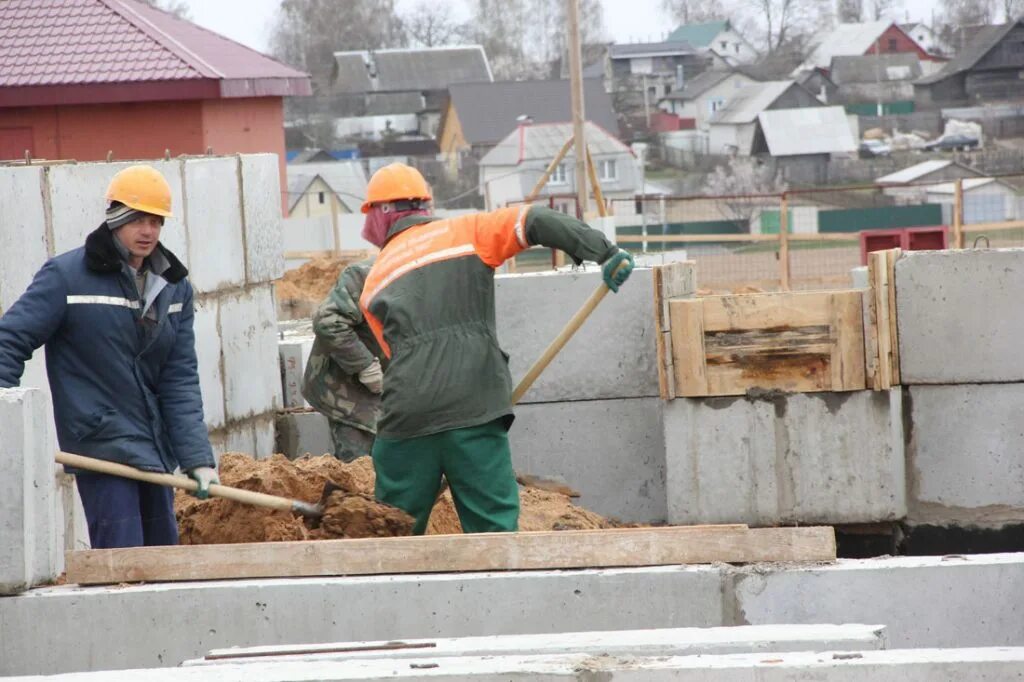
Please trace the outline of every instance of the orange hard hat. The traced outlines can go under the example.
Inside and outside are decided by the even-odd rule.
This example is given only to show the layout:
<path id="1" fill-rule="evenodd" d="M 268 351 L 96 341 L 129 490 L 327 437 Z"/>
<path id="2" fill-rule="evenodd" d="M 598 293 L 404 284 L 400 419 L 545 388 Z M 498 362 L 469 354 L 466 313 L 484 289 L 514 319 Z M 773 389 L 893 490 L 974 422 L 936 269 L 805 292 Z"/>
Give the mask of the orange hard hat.
<path id="1" fill-rule="evenodd" d="M 432 200 L 432 195 L 428 185 L 420 172 L 413 167 L 400 163 L 392 163 L 377 170 L 373 175 L 368 183 L 366 200 L 363 204 L 361 209 L 364 214 L 369 212 L 371 205 L 405 199 L 412 200 L 416 199 L 428 201 Z"/>
<path id="2" fill-rule="evenodd" d="M 133 209 L 150 214 L 166 217 L 173 217 L 171 211 L 171 187 L 159 171 L 148 165 L 135 165 L 124 169 L 115 174 L 107 188 L 105 197 L 108 202 L 117 201 Z"/>

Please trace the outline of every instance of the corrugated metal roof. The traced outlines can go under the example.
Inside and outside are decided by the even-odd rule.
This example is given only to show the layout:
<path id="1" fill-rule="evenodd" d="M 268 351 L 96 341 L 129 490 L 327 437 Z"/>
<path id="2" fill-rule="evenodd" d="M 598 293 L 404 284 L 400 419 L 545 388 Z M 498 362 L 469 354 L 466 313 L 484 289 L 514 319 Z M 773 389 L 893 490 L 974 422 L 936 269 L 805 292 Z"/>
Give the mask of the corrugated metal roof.
<path id="1" fill-rule="evenodd" d="M 912 182 L 932 173 L 944 169 L 953 163 L 949 160 L 928 160 L 903 169 L 899 171 L 877 178 L 876 182 L 880 184 L 900 184 Z"/>
<path id="2" fill-rule="evenodd" d="M 466 141 L 472 145 L 497 143 L 517 126 L 517 116 L 529 115 L 535 124 L 560 123 L 572 119 L 570 82 L 565 80 L 546 81 L 509 81 L 452 85 L 450 92 L 453 105 Z M 609 130 L 617 130 L 617 122 L 610 95 L 604 92 L 602 79 L 585 79 L 584 84 L 584 107 L 587 119 Z"/>
<path id="3" fill-rule="evenodd" d="M 811 53 L 799 68 L 803 69 L 816 67 L 829 68 L 833 58 L 839 56 L 857 56 L 864 55 L 870 49 L 878 38 L 894 23 L 890 20 L 880 20 L 872 22 L 841 24 L 831 31 L 824 33 Z"/>
<path id="4" fill-rule="evenodd" d="M 335 76 L 332 83 L 332 92 L 386 92 L 444 90 L 454 84 L 470 82 L 489 82 L 493 80 L 488 60 L 482 47 L 477 45 L 434 48 L 407 48 L 366 51 L 335 52 Z"/>
<path id="5" fill-rule="evenodd" d="M 541 160 L 549 161 L 555 157 L 567 139 L 573 135 L 573 123 L 553 123 L 519 127 L 510 133 L 481 159 L 480 165 L 497 166 L 514 166 L 524 161 Z M 588 148 L 593 156 L 621 153 L 631 154 L 630 148 L 607 131 L 588 120 L 585 125 L 585 135 Z M 574 158 L 574 151 L 570 150 L 566 157 L 567 161 Z"/>
<path id="6" fill-rule="evenodd" d="M 609 59 L 624 59 L 657 56 L 690 55 L 696 52 L 692 45 L 684 41 L 668 41 L 664 42 L 625 44 L 614 44 L 609 47 Z"/>
<path id="7" fill-rule="evenodd" d="M 729 29 L 729 21 L 714 21 L 697 24 L 690 24 L 680 25 L 669 35 L 668 40 L 686 42 L 695 47 L 701 48 L 706 47 L 711 43 L 718 34 L 725 30 Z"/>
<path id="8" fill-rule="evenodd" d="M 791 87 L 798 87 L 793 80 L 769 81 L 750 84 L 740 89 L 710 120 L 710 124 L 739 124 L 750 123 L 757 119 L 759 113 L 763 111 Z"/>
<path id="9" fill-rule="evenodd" d="M 1015 22 L 999 25 L 978 27 L 971 37 L 969 41 L 956 55 L 939 70 L 932 74 L 919 79 L 917 83 L 925 85 L 935 83 L 961 72 L 969 70 L 1000 42 L 1018 25 L 1024 23 L 1024 18 Z"/>
<path id="10" fill-rule="evenodd" d="M 359 160 L 288 164 L 286 168 L 288 191 L 289 212 L 292 209 L 314 180 L 319 176 L 337 194 L 340 201 L 352 211 L 357 209 L 366 193 L 367 181 L 363 166 Z"/>
<path id="11" fill-rule="evenodd" d="M 763 111 L 757 116 L 770 153 L 773 157 L 813 154 L 836 153 L 849 153 L 857 150 L 857 144 L 844 108 L 840 106 L 831 106 Z"/>
<path id="12" fill-rule="evenodd" d="M 135 0 L 4 0 L 0 5 L 0 87 L 113 84 L 158 81 L 281 79 L 291 80 L 292 94 L 309 94 L 309 79 L 307 75 L 228 39 Z"/>
<path id="13" fill-rule="evenodd" d="M 913 53 L 895 53 L 889 54 L 858 56 L 835 56 L 831 63 L 830 74 L 831 80 L 838 85 L 857 83 L 871 83 L 915 80 L 921 76 L 922 70 L 918 56 Z"/>
<path id="14" fill-rule="evenodd" d="M 683 89 L 671 92 L 662 99 L 685 101 L 694 99 L 732 76 L 751 78 L 734 70 L 712 69 L 703 72 L 687 82 Z"/>

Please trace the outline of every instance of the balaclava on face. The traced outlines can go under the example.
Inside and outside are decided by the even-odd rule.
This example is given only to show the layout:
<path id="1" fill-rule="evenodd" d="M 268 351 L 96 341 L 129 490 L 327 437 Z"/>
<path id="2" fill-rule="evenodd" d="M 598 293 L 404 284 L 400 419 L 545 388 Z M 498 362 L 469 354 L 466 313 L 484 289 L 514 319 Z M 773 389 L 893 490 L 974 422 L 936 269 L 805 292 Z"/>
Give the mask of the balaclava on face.
<path id="1" fill-rule="evenodd" d="M 388 232 L 397 221 L 407 216 L 420 215 L 427 215 L 428 211 L 421 209 L 385 212 L 381 207 L 374 205 L 367 214 L 362 231 L 362 237 L 379 248 L 383 247 L 387 240 Z"/>

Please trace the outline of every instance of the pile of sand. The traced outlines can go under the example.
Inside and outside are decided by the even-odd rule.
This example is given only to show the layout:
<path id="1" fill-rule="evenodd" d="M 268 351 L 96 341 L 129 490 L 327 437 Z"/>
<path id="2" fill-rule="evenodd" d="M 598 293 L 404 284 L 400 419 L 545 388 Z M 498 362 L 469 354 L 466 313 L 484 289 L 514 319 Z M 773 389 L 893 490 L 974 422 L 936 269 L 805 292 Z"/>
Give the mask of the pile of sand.
<path id="1" fill-rule="evenodd" d="M 324 299 L 335 285 L 340 274 L 350 263 L 366 258 L 370 254 L 360 252 L 352 257 L 330 258 L 316 258 L 295 269 L 286 271 L 281 279 L 277 281 L 276 294 L 278 300 L 304 300 L 318 303 Z"/>
<path id="2" fill-rule="evenodd" d="M 409 534 L 412 520 L 403 512 L 373 500 L 374 473 L 371 461 L 367 456 L 346 464 L 329 455 L 289 460 L 280 454 L 259 462 L 241 453 L 227 453 L 220 459 L 220 480 L 226 485 L 314 503 L 318 502 L 325 484 L 330 481 L 342 488 L 329 501 L 323 521 L 318 528 L 291 512 L 276 511 L 221 499 L 202 501 L 179 491 L 174 502 L 181 544 L 196 544 L 281 541 L 351 537 L 379 537 Z M 613 528 L 618 524 L 573 504 L 568 496 L 534 488 L 520 488 L 520 529 L 526 531 Z M 461 529 L 450 491 L 444 491 L 432 513 L 427 534 L 460 534 Z"/>

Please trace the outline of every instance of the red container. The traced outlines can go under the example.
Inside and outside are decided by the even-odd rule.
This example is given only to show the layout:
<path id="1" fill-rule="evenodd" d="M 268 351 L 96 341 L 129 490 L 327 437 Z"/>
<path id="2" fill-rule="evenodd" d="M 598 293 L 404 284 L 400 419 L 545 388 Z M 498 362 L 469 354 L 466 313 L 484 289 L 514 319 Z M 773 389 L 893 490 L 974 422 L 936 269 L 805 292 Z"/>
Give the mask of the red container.
<path id="1" fill-rule="evenodd" d="M 860 232 L 861 265 L 867 265 L 867 253 L 895 248 L 911 251 L 916 250 L 940 250 L 948 248 L 948 242 L 949 230 L 948 226 L 929 226 L 925 227 L 906 228 L 879 230 L 865 230 Z"/>

